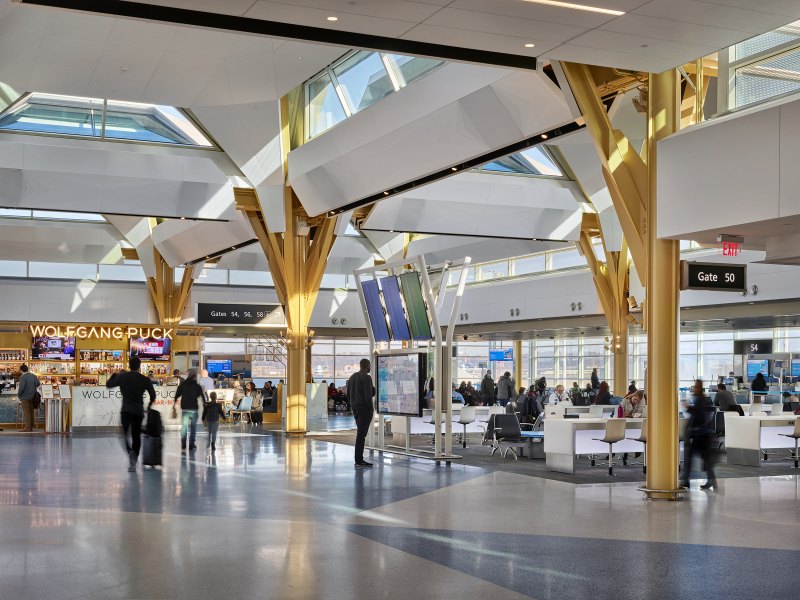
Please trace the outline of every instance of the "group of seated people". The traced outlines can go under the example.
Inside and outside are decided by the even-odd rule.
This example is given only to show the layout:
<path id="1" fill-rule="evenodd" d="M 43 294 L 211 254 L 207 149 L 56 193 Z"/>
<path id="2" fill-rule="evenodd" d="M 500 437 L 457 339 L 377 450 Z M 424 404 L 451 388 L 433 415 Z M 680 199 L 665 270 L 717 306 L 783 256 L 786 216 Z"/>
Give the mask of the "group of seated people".
<path id="1" fill-rule="evenodd" d="M 729 391 L 724 383 L 721 382 L 717 384 L 717 388 L 713 403 L 718 407 L 720 411 L 730 411 L 739 413 L 740 416 L 744 416 L 744 411 L 741 405 L 737 403 L 735 395 Z M 786 391 L 782 393 L 783 411 L 800 415 L 800 399 L 795 395 L 790 392 Z M 757 390 L 751 387 L 751 390 L 756 392 L 761 391 L 766 392 L 766 388 Z M 756 395 L 753 397 L 757 400 L 760 396 Z"/>

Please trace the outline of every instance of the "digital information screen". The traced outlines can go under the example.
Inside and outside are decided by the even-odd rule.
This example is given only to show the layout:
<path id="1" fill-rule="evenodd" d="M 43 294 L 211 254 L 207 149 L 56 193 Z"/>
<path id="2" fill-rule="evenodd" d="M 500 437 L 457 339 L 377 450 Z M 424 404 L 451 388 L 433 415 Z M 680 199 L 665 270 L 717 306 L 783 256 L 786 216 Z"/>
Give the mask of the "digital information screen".
<path id="1" fill-rule="evenodd" d="M 762 373 L 765 377 L 769 375 L 769 360 L 747 360 L 746 373 L 748 381 L 753 380 L 758 373 Z"/>
<path id="2" fill-rule="evenodd" d="M 401 275 L 400 280 L 404 300 L 409 320 L 412 335 L 414 340 L 427 340 L 432 339 L 432 334 L 428 315 L 419 280 L 419 275 L 415 272 L 409 272 Z"/>
<path id="3" fill-rule="evenodd" d="M 171 340 L 167 338 L 131 338 L 130 343 L 130 357 L 136 356 L 143 361 L 148 361 L 169 362 L 171 353 Z"/>
<path id="4" fill-rule="evenodd" d="M 409 353 L 407 354 L 383 355 L 377 356 L 377 405 L 379 414 L 401 416 L 422 416 L 423 389 L 427 367 L 427 358 L 425 353 Z"/>
<path id="5" fill-rule="evenodd" d="M 411 335 L 405 313 L 401 297 L 399 284 L 396 276 L 389 276 L 384 278 L 380 279 L 380 283 L 386 308 L 388 313 L 392 339 L 399 341 L 411 341 Z"/>
<path id="6" fill-rule="evenodd" d="M 32 359 L 57 360 L 71 361 L 75 358 L 75 337 L 35 337 L 33 340 L 32 355 Z"/>
<path id="7" fill-rule="evenodd" d="M 286 321 L 282 306 L 275 304 L 249 304 L 227 303 L 197 303 L 197 324 L 204 324 L 251 325 L 285 327 Z"/>
<path id="8" fill-rule="evenodd" d="M 513 348 L 504 348 L 502 349 L 490 349 L 489 354 L 489 361 L 514 361 L 513 352 Z"/>
<path id="9" fill-rule="evenodd" d="M 207 360 L 207 369 L 211 375 L 215 374 L 219 374 L 232 375 L 232 360 Z"/>
<path id="10" fill-rule="evenodd" d="M 365 280 L 361 283 L 372 333 L 376 342 L 389 341 L 389 332 L 385 314 L 377 281 L 373 280 Z"/>
<path id="11" fill-rule="evenodd" d="M 792 360 L 791 365 L 791 377 L 800 377 L 800 360 Z"/>

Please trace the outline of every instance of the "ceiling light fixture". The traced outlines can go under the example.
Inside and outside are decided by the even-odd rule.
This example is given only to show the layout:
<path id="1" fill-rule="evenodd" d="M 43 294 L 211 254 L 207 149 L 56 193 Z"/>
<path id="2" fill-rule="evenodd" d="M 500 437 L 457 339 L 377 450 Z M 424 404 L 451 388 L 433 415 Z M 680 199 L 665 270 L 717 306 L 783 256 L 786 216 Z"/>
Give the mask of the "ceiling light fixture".
<path id="1" fill-rule="evenodd" d="M 457 171 L 457 167 L 451 167 L 451 171 Z"/>
<path id="2" fill-rule="evenodd" d="M 524 44 L 524 47 L 528 48 L 532 48 L 535 47 L 535 44 L 531 43 L 528 43 Z"/>
<path id="3" fill-rule="evenodd" d="M 554 0 L 522 0 L 526 2 L 547 5 L 563 8 L 593 12 L 617 16 L 625 15 L 625 12 L 616 10 L 584 5 L 565 2 Z"/>
<path id="4" fill-rule="evenodd" d="M 548 135 L 547 134 L 543 134 L 542 133 L 541 138 L 545 140 L 548 139 Z"/>
<path id="5" fill-rule="evenodd" d="M 334 16 L 330 16 L 326 18 L 328 19 L 326 20 L 333 22 L 338 21 L 338 17 Z"/>

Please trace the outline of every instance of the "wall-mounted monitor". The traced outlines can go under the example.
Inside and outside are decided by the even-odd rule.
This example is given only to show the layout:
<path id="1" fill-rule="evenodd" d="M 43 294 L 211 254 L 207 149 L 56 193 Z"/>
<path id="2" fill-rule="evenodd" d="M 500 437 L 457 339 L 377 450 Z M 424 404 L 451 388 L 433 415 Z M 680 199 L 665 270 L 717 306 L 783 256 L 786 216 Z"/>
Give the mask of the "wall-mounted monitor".
<path id="1" fill-rule="evenodd" d="M 398 280 L 396 276 L 390 276 L 380 279 L 380 284 L 389 319 L 392 340 L 407 341 L 411 340 L 411 336 L 402 299 Z"/>
<path id="2" fill-rule="evenodd" d="M 427 371 L 427 355 L 423 352 L 411 352 L 402 354 L 378 355 L 376 360 L 377 386 L 377 406 L 378 412 L 385 415 L 406 416 L 421 416 L 424 396 L 424 387 Z"/>
<path id="3" fill-rule="evenodd" d="M 748 360 L 746 366 L 746 375 L 748 381 L 752 381 L 758 373 L 762 373 L 765 377 L 769 377 L 769 360 Z"/>
<path id="4" fill-rule="evenodd" d="M 31 355 L 32 359 L 45 360 L 55 360 L 70 361 L 75 359 L 75 337 L 35 337 L 33 340 L 32 354 Z"/>
<path id="5" fill-rule="evenodd" d="M 207 369 L 210 375 L 214 375 L 223 374 L 227 376 L 232 375 L 232 360 L 213 360 L 209 359 L 207 362 Z"/>
<path id="6" fill-rule="evenodd" d="M 800 378 L 800 359 L 793 359 L 791 362 L 791 372 L 790 370 L 791 377 L 796 377 Z"/>
<path id="7" fill-rule="evenodd" d="M 414 340 L 427 340 L 432 339 L 432 335 L 430 323 L 426 306 L 423 296 L 418 273 L 416 272 L 408 272 L 403 274 L 399 277 L 411 331 Z"/>
<path id="8" fill-rule="evenodd" d="M 171 340 L 167 338 L 130 338 L 130 350 L 129 357 L 137 356 L 141 361 L 148 361 L 169 362 L 171 357 Z"/>
<path id="9" fill-rule="evenodd" d="M 388 342 L 390 338 L 389 332 L 380 292 L 377 281 L 371 279 L 362 281 L 362 287 L 371 329 L 375 342 Z"/>
<path id="10" fill-rule="evenodd" d="M 514 360 L 513 351 L 513 347 L 497 349 L 490 349 L 489 354 L 489 361 L 497 361 L 501 362 L 512 361 Z"/>

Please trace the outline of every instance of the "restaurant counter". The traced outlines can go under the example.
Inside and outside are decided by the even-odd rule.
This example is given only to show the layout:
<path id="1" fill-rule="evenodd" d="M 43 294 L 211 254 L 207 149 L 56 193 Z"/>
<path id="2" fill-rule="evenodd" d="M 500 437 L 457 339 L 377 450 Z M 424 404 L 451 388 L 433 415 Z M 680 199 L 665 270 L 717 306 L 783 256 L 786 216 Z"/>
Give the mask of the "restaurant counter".
<path id="1" fill-rule="evenodd" d="M 119 388 L 107 388 L 103 386 L 74 386 L 72 390 L 72 431 L 77 432 L 102 431 L 116 430 L 120 425 L 120 409 L 122 397 Z M 155 386 L 156 398 L 153 407 L 161 413 L 163 425 L 167 429 L 180 429 L 181 409 L 177 409 L 177 418 L 172 418 L 171 414 L 174 403 L 177 386 Z M 150 397 L 145 396 L 145 406 Z"/>

